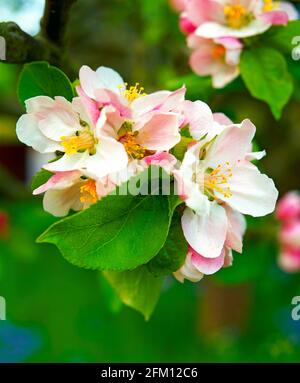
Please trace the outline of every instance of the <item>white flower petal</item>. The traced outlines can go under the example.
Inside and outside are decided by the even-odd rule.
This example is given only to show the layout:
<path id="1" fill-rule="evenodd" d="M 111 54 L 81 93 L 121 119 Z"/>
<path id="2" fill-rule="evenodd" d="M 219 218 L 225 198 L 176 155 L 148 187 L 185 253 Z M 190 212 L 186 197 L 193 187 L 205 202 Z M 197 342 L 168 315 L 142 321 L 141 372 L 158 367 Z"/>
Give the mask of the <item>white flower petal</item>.
<path id="1" fill-rule="evenodd" d="M 85 165 L 88 172 L 98 178 L 104 177 L 109 174 L 120 171 L 126 167 L 128 163 L 128 157 L 123 145 L 114 139 L 106 137 L 102 137 L 99 142 L 96 146 L 96 153 L 85 160 Z"/>
<path id="2" fill-rule="evenodd" d="M 207 38 L 211 38 L 213 39 L 222 37 L 227 36 L 238 38 L 245 38 L 264 33 L 268 29 L 271 27 L 271 23 L 266 23 L 263 19 L 259 18 L 254 20 L 247 25 L 241 28 L 237 29 L 231 28 L 221 24 L 214 22 L 205 22 L 197 28 L 195 32 L 196 36 Z"/>
<path id="3" fill-rule="evenodd" d="M 70 187 L 65 189 L 59 190 L 48 190 L 45 194 L 43 200 L 43 204 L 44 210 L 57 217 L 61 217 L 65 216 L 69 213 L 70 209 L 77 211 L 81 210 L 84 207 L 80 201 L 80 182 Z"/>
<path id="4" fill-rule="evenodd" d="M 224 164 L 228 162 L 232 164 L 239 160 L 243 160 L 250 146 L 255 133 L 256 128 L 251 122 L 250 120 L 245 120 L 239 125 L 235 125 L 227 127 L 216 139 L 212 144 L 208 151 L 206 156 L 205 161 L 208 167 L 215 168 L 220 164 Z"/>
<path id="5" fill-rule="evenodd" d="M 185 210 L 182 217 L 182 225 L 184 236 L 192 248 L 204 257 L 211 258 L 215 258 L 220 256 L 225 241 L 227 229 L 227 219 L 225 209 L 216 203 L 212 203 L 209 213 L 206 215 L 199 215 L 194 213 L 191 209 L 187 208 Z"/>
<path id="6" fill-rule="evenodd" d="M 61 150 L 62 148 L 60 144 L 56 142 L 49 139 L 43 135 L 38 126 L 38 122 L 36 118 L 32 115 L 28 114 L 23 114 L 19 119 L 17 123 L 16 129 L 16 133 L 19 140 L 25 144 L 32 147 L 35 150 L 41 153 L 52 153 L 57 150 Z"/>
<path id="7" fill-rule="evenodd" d="M 100 66 L 96 71 L 97 76 L 98 78 L 101 82 L 103 88 L 108 89 L 114 92 L 119 94 L 120 92 L 120 88 L 125 86 L 124 85 L 124 81 L 120 74 L 111 68 L 106 67 L 104 66 Z"/>
<path id="8" fill-rule="evenodd" d="M 52 172 L 72 171 L 73 170 L 81 170 L 86 168 L 86 162 L 89 157 L 89 155 L 88 151 L 87 151 L 80 153 L 76 153 L 68 155 L 69 154 L 64 154 L 63 157 L 56 161 L 46 164 L 43 168 Z"/>
<path id="9" fill-rule="evenodd" d="M 276 202 L 278 196 L 278 192 L 274 184 L 273 180 L 265 175 L 260 173 L 258 169 L 253 165 L 249 163 L 242 163 L 233 168 L 233 175 L 229 180 L 228 185 L 233 196 L 227 198 L 216 193 L 217 196 L 233 208 L 243 214 L 247 214 L 256 217 L 263 216 L 271 213 L 274 211 Z"/>

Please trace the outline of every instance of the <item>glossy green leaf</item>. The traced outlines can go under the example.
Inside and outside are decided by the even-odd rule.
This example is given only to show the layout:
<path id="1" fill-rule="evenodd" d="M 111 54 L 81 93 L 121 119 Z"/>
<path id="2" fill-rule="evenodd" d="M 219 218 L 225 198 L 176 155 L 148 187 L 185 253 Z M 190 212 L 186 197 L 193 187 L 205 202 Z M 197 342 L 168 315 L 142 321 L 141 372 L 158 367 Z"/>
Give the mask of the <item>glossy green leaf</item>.
<path id="1" fill-rule="evenodd" d="M 257 47 L 250 50 L 245 50 L 242 55 L 240 64 L 241 74 L 244 81 L 252 96 L 268 103 L 275 118 L 279 119 L 281 115 L 283 107 L 288 103 L 293 91 L 293 81 L 287 69 L 287 65 L 284 56 L 274 49 L 266 47 Z"/>
<path id="2" fill-rule="evenodd" d="M 142 313 L 147 321 L 149 319 L 158 301 L 163 280 L 162 278 L 157 278 L 150 273 L 145 266 L 142 266 L 132 271 L 116 272 L 108 271 L 104 272 L 104 275 L 115 290 L 122 302 L 128 306 Z"/>
<path id="3" fill-rule="evenodd" d="M 102 199 L 88 209 L 73 215 L 54 224 L 38 238 L 38 242 L 48 242 L 56 245 L 68 261 L 77 266 L 91 269 L 123 271 L 133 269 L 148 262 L 157 254 L 164 244 L 167 237 L 170 224 L 170 201 L 167 196 L 159 195 L 110 195 Z M 178 196 L 172 205 L 177 203 Z"/>
<path id="4" fill-rule="evenodd" d="M 19 78 L 18 95 L 20 101 L 23 105 L 27 99 L 37 96 L 48 96 L 52 98 L 56 96 L 61 96 L 71 101 L 74 95 L 73 94 L 72 84 L 66 75 L 59 69 L 46 62 L 32 62 L 34 63 L 25 64 Z"/>
<path id="5" fill-rule="evenodd" d="M 184 262 L 187 252 L 188 248 L 186 240 L 185 240 L 181 226 L 181 216 L 175 212 L 169 232 L 167 239 L 164 246 L 160 251 L 157 256 L 150 261 L 147 265 L 148 268 L 151 273 L 156 276 L 167 275 L 178 270 Z"/>

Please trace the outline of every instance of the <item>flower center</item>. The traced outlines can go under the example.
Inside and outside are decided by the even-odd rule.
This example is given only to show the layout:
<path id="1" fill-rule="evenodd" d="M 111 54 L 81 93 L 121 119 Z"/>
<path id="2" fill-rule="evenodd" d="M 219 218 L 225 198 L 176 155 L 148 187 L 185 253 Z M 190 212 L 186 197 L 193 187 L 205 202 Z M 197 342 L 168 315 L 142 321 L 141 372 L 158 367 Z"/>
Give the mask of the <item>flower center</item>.
<path id="1" fill-rule="evenodd" d="M 268 12 L 274 10 L 277 6 L 278 5 L 274 3 L 274 0 L 264 0 L 263 10 L 264 12 Z"/>
<path id="2" fill-rule="evenodd" d="M 252 13 L 247 11 L 247 10 L 244 6 L 240 4 L 236 4 L 232 5 L 227 3 L 224 7 L 224 15 L 228 26 L 235 29 L 238 29 L 246 25 L 253 19 L 253 15 Z"/>
<path id="3" fill-rule="evenodd" d="M 95 144 L 95 140 L 93 136 L 89 130 L 87 129 L 82 130 L 84 131 L 77 131 L 75 136 L 65 136 L 61 137 L 61 144 L 63 145 L 66 154 L 73 154 L 79 151 L 82 151 L 89 150 L 92 155 Z"/>
<path id="4" fill-rule="evenodd" d="M 119 138 L 119 141 L 123 144 L 128 156 L 134 159 L 141 159 L 145 157 L 147 150 L 147 149 L 143 147 L 135 141 L 138 134 L 138 132 L 131 132 L 129 131 Z"/>
<path id="5" fill-rule="evenodd" d="M 128 89 L 128 85 L 129 84 L 125 83 L 125 89 L 123 89 L 122 90 L 123 86 L 120 86 L 121 89 L 124 96 L 130 103 L 136 99 L 142 96 L 144 96 L 147 94 L 142 91 L 144 91 L 144 87 L 140 87 L 139 83 L 137 83 L 133 86 L 130 86 Z"/>
<path id="6" fill-rule="evenodd" d="M 80 192 L 81 196 L 80 197 L 80 201 L 83 203 L 93 203 L 97 202 L 98 198 L 96 188 L 96 183 L 95 181 L 91 179 L 88 179 L 84 181 L 84 183 L 80 188 Z"/>
<path id="7" fill-rule="evenodd" d="M 215 45 L 213 49 L 212 54 L 213 59 L 218 60 L 223 58 L 226 52 L 226 50 L 224 46 L 222 45 Z"/>
<path id="8" fill-rule="evenodd" d="M 221 194 L 226 198 L 231 198 L 232 194 L 228 186 L 228 181 L 232 176 L 232 170 L 227 161 L 225 170 L 220 164 L 214 169 L 209 169 L 207 173 L 205 174 L 204 179 L 204 189 L 207 194 L 215 200 L 215 194 L 214 196 L 215 190 Z"/>

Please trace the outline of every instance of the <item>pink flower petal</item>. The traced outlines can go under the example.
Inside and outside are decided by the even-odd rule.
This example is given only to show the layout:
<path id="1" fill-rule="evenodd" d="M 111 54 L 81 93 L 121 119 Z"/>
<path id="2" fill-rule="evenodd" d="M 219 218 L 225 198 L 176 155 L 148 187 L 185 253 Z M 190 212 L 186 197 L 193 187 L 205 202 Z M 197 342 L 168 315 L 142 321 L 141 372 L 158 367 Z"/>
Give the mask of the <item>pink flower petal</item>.
<path id="1" fill-rule="evenodd" d="M 189 251 L 191 252 L 191 261 L 193 265 L 197 268 L 197 270 L 206 275 L 210 275 L 215 273 L 223 267 L 224 263 L 225 254 L 225 250 L 223 248 L 221 252 L 221 253 L 218 257 L 214 258 L 206 258 L 201 255 L 195 251 L 192 247 L 189 247 Z"/>
<path id="2" fill-rule="evenodd" d="M 265 21 L 267 23 L 269 23 L 273 25 L 285 25 L 288 23 L 289 19 L 288 15 L 286 12 L 282 11 L 274 10 L 275 11 L 271 11 L 263 13 L 261 16 Z"/>

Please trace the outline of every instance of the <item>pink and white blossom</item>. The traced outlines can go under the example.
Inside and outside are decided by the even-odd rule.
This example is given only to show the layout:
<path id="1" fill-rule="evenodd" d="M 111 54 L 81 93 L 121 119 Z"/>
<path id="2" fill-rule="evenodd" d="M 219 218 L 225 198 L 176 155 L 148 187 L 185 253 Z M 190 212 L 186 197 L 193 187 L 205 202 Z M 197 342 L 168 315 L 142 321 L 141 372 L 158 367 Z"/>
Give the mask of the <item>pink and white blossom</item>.
<path id="1" fill-rule="evenodd" d="M 45 165 L 44 169 L 54 172 L 62 172 L 78 170 L 93 173 L 98 177 L 104 177 L 110 172 L 121 170 L 122 168 L 126 167 L 128 160 L 127 156 L 123 149 L 123 145 L 109 137 L 100 137 L 97 131 L 97 125 L 99 118 L 94 125 L 95 118 L 78 97 L 73 98 L 72 103 L 61 97 L 52 98 L 44 96 L 37 96 L 26 101 L 26 109 L 27 113 L 21 116 L 17 123 L 17 135 L 20 141 L 42 153 L 51 153 L 55 154 L 56 151 L 62 152 L 63 156 L 58 160 Z M 113 151 L 114 156 L 110 156 Z"/>
<path id="2" fill-rule="evenodd" d="M 223 37 L 245 38 L 257 35 L 265 32 L 273 25 L 286 25 L 289 20 L 294 20 L 298 18 L 297 10 L 292 4 L 284 1 L 260 0 L 187 0 L 184 12 L 185 16 L 195 27 L 195 35 L 200 37 L 213 39 Z"/>
<path id="3" fill-rule="evenodd" d="M 202 106 L 206 113 L 205 124 L 197 129 L 197 123 L 195 119 L 191 127 L 191 133 L 196 139 L 187 149 L 180 168 L 173 171 L 177 184 L 179 193 L 186 204 L 182 217 L 182 229 L 193 256 L 189 255 L 188 260 L 188 270 L 191 270 L 191 265 L 196 265 L 197 270 L 203 274 L 210 270 L 216 270 L 224 265 L 226 251 L 233 249 L 238 252 L 242 252 L 242 236 L 245 230 L 245 222 L 242 214 L 246 214 L 256 217 L 267 215 L 274 210 L 278 194 L 273 181 L 261 172 L 249 160 L 261 158 L 265 152 L 251 153 L 252 142 L 255 132 L 255 127 L 249 120 L 245 120 L 240 124 L 234 124 L 222 114 L 214 116 L 209 109 Z M 209 269 L 201 268 L 206 261 Z"/>
<path id="4" fill-rule="evenodd" d="M 212 78 L 212 84 L 214 88 L 222 88 L 239 76 L 240 71 L 239 69 L 240 55 L 242 51 L 243 45 L 238 39 L 230 37 L 222 37 L 214 39 L 204 39 L 193 34 L 188 37 L 188 45 L 192 50 L 189 62 L 192 69 L 195 73 L 201 76 L 206 76 L 210 75 Z"/>
<path id="5" fill-rule="evenodd" d="M 300 272 L 300 195 L 296 191 L 292 191 L 283 196 L 278 203 L 276 209 L 276 216 L 280 223 L 279 237 L 278 235 L 280 249 L 279 259 L 278 261 L 281 268 L 287 272 Z"/>
<path id="6" fill-rule="evenodd" d="M 202 279 L 204 275 L 210 275 L 215 273 L 221 269 L 221 268 L 231 266 L 233 261 L 232 250 L 242 253 L 242 242 L 246 227 L 246 222 L 244 216 L 227 206 L 225 206 L 228 224 L 227 229 L 225 242 L 219 256 L 215 258 L 208 258 L 203 256 L 196 251 L 189 245 L 189 249 L 183 266 L 173 275 L 181 282 L 187 279 L 193 282 L 196 282 Z"/>

